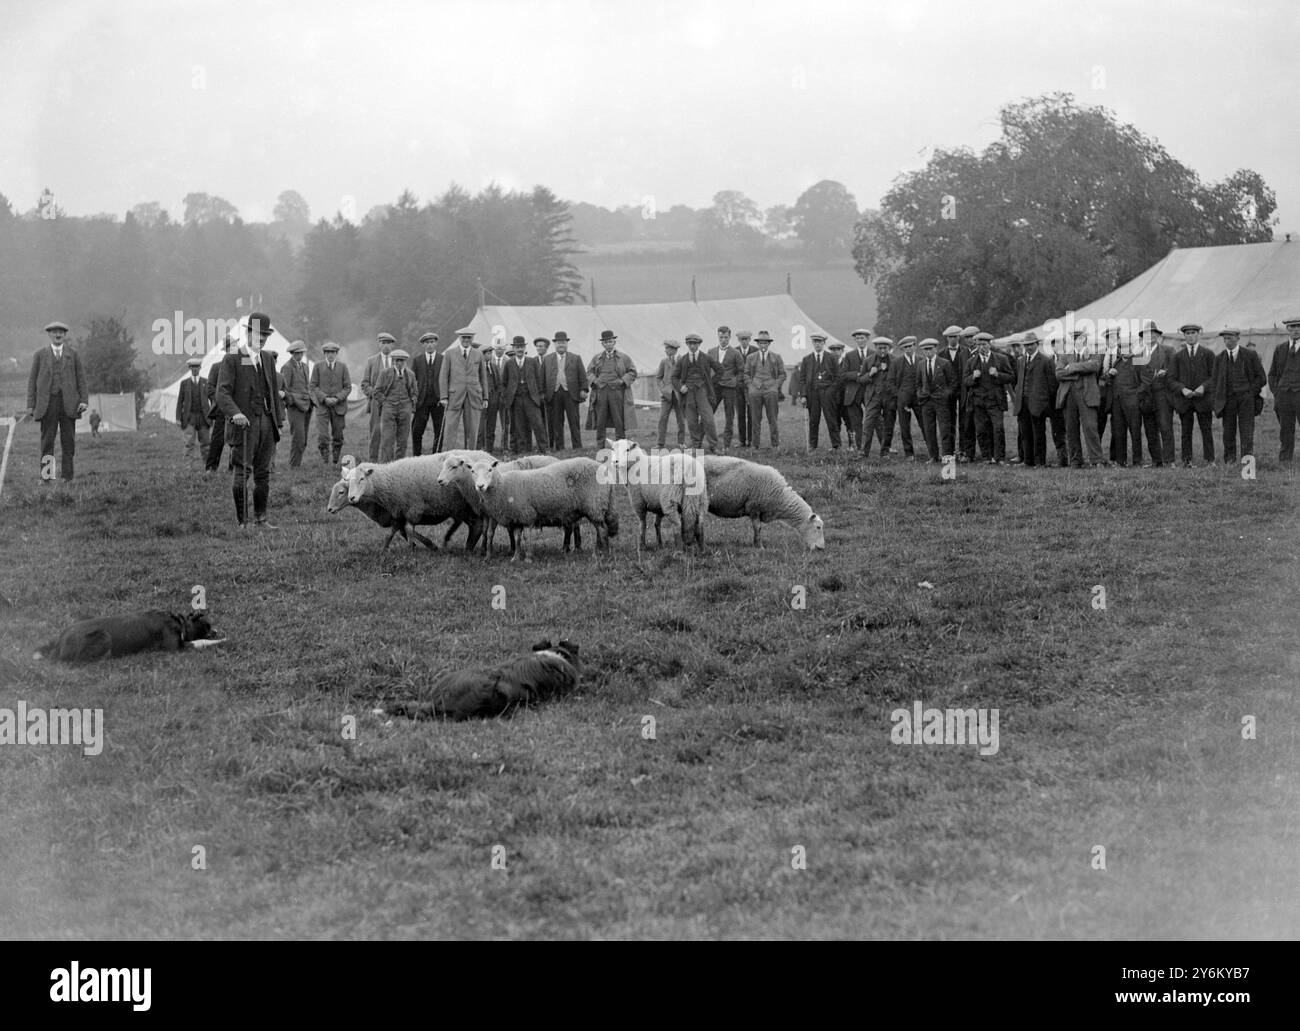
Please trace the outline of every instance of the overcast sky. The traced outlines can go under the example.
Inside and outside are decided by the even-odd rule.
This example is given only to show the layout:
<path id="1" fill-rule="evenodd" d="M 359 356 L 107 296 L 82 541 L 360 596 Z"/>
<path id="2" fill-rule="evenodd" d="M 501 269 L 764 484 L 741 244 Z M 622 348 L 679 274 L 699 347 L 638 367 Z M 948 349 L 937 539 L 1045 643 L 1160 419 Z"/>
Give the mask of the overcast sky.
<path id="1" fill-rule="evenodd" d="M 426 201 L 455 181 L 475 191 L 494 179 L 509 187 L 549 186 L 564 199 L 602 204 L 708 205 L 716 190 L 739 189 L 764 207 L 793 201 L 807 186 L 826 177 L 844 182 L 862 207 L 875 207 L 900 171 L 921 167 L 927 147 L 984 146 L 997 136 L 997 111 L 1005 103 L 1059 89 L 1113 109 L 1209 182 L 1245 166 L 1259 171 L 1279 195 L 1280 231 L 1300 230 L 1300 57 L 1300 2 L 1253 2 L 1053 2 L 759 0 L 677 3 L 492 0 L 365 5 L 352 0 L 261 4 L 235 0 L 6 1 L 0 63 L 0 192 L 26 211 L 47 185 L 69 214 L 122 213 L 138 202 L 157 200 L 179 218 L 184 194 L 196 190 L 226 197 L 249 220 L 267 220 L 280 190 L 297 189 L 320 218 L 350 203 L 359 215 L 409 188 Z"/>

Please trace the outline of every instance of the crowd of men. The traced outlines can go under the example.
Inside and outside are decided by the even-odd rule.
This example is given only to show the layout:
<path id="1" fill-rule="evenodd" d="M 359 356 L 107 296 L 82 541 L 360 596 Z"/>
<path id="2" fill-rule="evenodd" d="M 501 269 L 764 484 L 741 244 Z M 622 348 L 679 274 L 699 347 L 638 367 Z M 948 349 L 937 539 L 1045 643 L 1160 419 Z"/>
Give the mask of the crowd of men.
<path id="1" fill-rule="evenodd" d="M 1041 340 L 1031 331 L 995 348 L 992 336 L 974 326 L 949 326 L 939 338 L 893 340 L 858 328 L 850 348 L 814 333 L 811 351 L 788 371 L 769 333 L 717 327 L 718 344 L 705 352 L 700 334 L 667 341 L 653 380 L 660 402 L 656 445 L 667 447 L 670 424 L 676 422 L 676 445 L 705 449 L 758 448 L 765 416 L 771 448 L 780 447 L 779 408 L 788 382 L 791 401 L 807 411 L 805 447 L 817 449 L 824 424 L 832 450 L 847 445 L 863 457 L 894 455 L 895 430 L 903 458 L 918 458 L 911 428 L 915 418 L 927 459 L 1047 466 L 1049 436 L 1059 466 L 1191 466 L 1198 432 L 1205 464 L 1216 462 L 1213 418 L 1222 419 L 1222 461 L 1254 455 L 1254 425 L 1266 384 L 1272 393 L 1280 426 L 1280 461 L 1292 462 L 1300 410 L 1300 317 L 1284 321 L 1289 339 L 1274 350 L 1267 376 L 1258 355 L 1235 328 L 1219 331 L 1224 347 L 1217 355 L 1200 342 L 1201 325 L 1185 323 L 1178 346 L 1164 343 L 1162 330 L 1148 319 L 1134 341 L 1112 328 L 1099 341 L 1080 328 L 1068 339 Z M 467 327 L 444 352 L 436 332 L 423 333 L 414 361 L 388 332 L 377 335 L 378 351 L 366 360 L 361 382 L 369 414 L 369 460 L 387 461 L 407 455 L 461 447 L 517 453 L 558 451 L 583 447 L 578 405 L 589 400 L 587 426 L 597 447 L 608 437 L 624 438 L 637 369 L 610 329 L 600 333 L 601 350 L 587 363 L 570 351 L 566 332 L 534 338 L 531 356 L 524 336 L 496 340 L 486 353 Z M 308 368 L 303 341 L 293 341 L 282 369 L 264 346 L 272 332 L 269 316 L 255 311 L 243 346 L 227 337 L 224 357 L 201 378 L 202 358 L 192 358 L 178 394 L 176 420 L 186 435 L 186 453 L 214 474 L 228 444 L 237 519 L 268 526 L 266 507 L 275 448 L 287 419 L 291 439 L 289 466 L 300 466 L 315 414 L 322 463 L 339 464 L 352 377 L 333 343 L 323 345 L 323 360 Z M 53 479 L 55 437 L 61 438 L 60 477 L 73 478 L 75 420 L 89 408 L 85 374 L 64 322 L 47 325 L 49 344 L 34 355 L 28 386 L 28 413 L 41 423 L 42 482 Z M 1004 421 L 1009 411 L 1017 423 L 1017 454 L 1008 457 Z M 722 444 L 714 418 L 721 408 Z"/>

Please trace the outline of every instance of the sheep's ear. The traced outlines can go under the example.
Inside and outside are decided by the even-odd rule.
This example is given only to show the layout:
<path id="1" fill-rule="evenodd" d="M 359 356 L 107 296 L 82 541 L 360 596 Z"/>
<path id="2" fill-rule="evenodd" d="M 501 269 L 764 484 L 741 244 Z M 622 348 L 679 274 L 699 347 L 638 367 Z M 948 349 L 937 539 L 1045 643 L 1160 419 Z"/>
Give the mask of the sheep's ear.
<path id="1" fill-rule="evenodd" d="M 372 466 L 367 468 L 362 471 L 362 477 L 365 478 L 372 476 L 376 467 Z"/>

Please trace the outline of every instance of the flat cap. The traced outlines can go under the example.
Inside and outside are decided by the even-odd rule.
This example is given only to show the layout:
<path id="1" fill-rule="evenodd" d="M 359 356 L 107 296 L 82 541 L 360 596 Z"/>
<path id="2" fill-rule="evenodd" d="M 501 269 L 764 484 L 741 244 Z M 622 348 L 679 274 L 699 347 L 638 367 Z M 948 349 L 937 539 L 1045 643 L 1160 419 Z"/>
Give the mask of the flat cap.
<path id="1" fill-rule="evenodd" d="M 439 338 L 438 334 L 433 332 L 426 332 L 420 336 L 419 341 L 421 344 L 429 341 L 438 342 Z"/>
<path id="2" fill-rule="evenodd" d="M 752 335 L 751 331 L 742 329 L 737 331 L 736 336 L 740 339 L 751 339 Z"/>
<path id="3" fill-rule="evenodd" d="M 851 336 L 854 337 L 862 336 L 870 338 L 871 334 L 869 330 L 864 328 L 857 328 L 852 331 Z"/>
<path id="4" fill-rule="evenodd" d="M 322 352 L 335 352 L 339 351 L 339 344 L 332 342 L 322 345 Z"/>
<path id="5" fill-rule="evenodd" d="M 562 341 L 567 342 L 569 341 L 569 337 L 565 331 L 561 330 L 556 332 L 553 337 L 553 341 L 558 342 Z"/>
<path id="6" fill-rule="evenodd" d="M 723 332 L 730 333 L 731 331 L 729 327 L 725 325 L 720 325 L 717 329 L 718 334 Z"/>
<path id="7" fill-rule="evenodd" d="M 871 341 L 875 345 L 879 345 L 883 344 L 892 347 L 894 343 L 892 339 L 886 336 L 877 336 Z"/>
<path id="8" fill-rule="evenodd" d="M 913 335 L 906 335 L 898 341 L 898 346 L 903 347 L 914 346 L 917 342 L 917 337 Z"/>
<path id="9" fill-rule="evenodd" d="M 938 344 L 938 339 L 930 337 L 932 338 L 926 338 L 920 341 L 920 348 L 937 348 Z"/>
<path id="10" fill-rule="evenodd" d="M 672 350 L 676 350 L 680 348 L 680 343 L 674 339 L 666 339 L 663 343 L 665 348 Z"/>
<path id="11" fill-rule="evenodd" d="M 985 342 L 992 342 L 993 338 L 991 334 L 986 332 L 980 332 L 975 335 L 975 340 L 980 343 Z"/>
<path id="12" fill-rule="evenodd" d="M 540 344 L 544 344 L 549 346 L 551 342 L 549 338 L 543 336 L 539 336 L 534 338 L 533 342 L 535 345 Z"/>
<path id="13" fill-rule="evenodd" d="M 289 345 L 288 349 L 289 353 L 301 353 L 305 352 L 305 343 L 301 340 L 295 340 Z"/>
<path id="14" fill-rule="evenodd" d="M 819 340 L 823 341 L 827 340 L 827 335 L 819 333 L 815 333 L 810 335 L 810 339 L 813 341 L 817 341 Z"/>
<path id="15" fill-rule="evenodd" d="M 386 332 L 382 332 L 377 335 L 377 341 L 384 341 L 396 343 L 396 338 L 391 334 Z"/>
<path id="16" fill-rule="evenodd" d="M 943 332 L 944 336 L 959 336 L 963 333 L 963 328 L 954 324 L 947 327 Z"/>
<path id="17" fill-rule="evenodd" d="M 198 367 L 202 365 L 203 359 L 196 356 L 195 357 L 191 357 L 186 361 L 187 366 L 194 367 Z"/>
<path id="18" fill-rule="evenodd" d="M 965 327 L 961 332 L 962 337 L 973 337 L 980 332 L 977 326 L 972 325 Z"/>
<path id="19" fill-rule="evenodd" d="M 396 360 L 410 359 L 410 355 L 405 350 L 398 348 L 391 352 L 390 357 Z"/>
<path id="20" fill-rule="evenodd" d="M 844 350 L 845 346 L 842 342 L 837 341 L 828 345 L 828 350 L 837 351 Z"/>
<path id="21" fill-rule="evenodd" d="M 689 344 L 693 342 L 696 343 L 702 343 L 702 337 L 694 333 L 685 335 L 685 343 Z"/>
<path id="22" fill-rule="evenodd" d="M 61 330 L 65 332 L 69 331 L 69 327 L 64 323 L 60 321 L 53 321 L 45 326 L 45 331 L 48 332 L 56 330 Z"/>
<path id="23" fill-rule="evenodd" d="M 1241 335 L 1241 331 L 1236 328 L 1226 328 L 1220 331 L 1219 336 L 1224 337 L 1231 336 L 1238 337 Z"/>
<path id="24" fill-rule="evenodd" d="M 1195 332 L 1199 332 L 1202 330 L 1202 326 L 1193 322 L 1182 324 L 1179 328 L 1179 333 Z"/>
<path id="25" fill-rule="evenodd" d="M 457 337 L 474 337 L 475 331 L 469 327 L 465 327 L 457 330 Z"/>
<path id="26" fill-rule="evenodd" d="M 770 342 L 772 338 L 767 330 L 761 330 L 754 339 L 759 342 Z"/>
<path id="27" fill-rule="evenodd" d="M 1300 325 L 1300 317 L 1292 317 L 1283 320 L 1283 325 L 1285 326 Z"/>

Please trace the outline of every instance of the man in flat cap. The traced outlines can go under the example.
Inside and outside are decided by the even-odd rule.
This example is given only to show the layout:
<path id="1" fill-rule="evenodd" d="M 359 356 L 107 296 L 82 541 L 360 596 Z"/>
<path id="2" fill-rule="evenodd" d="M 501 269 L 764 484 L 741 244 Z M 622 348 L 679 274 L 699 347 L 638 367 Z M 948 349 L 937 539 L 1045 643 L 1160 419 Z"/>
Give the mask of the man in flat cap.
<path id="1" fill-rule="evenodd" d="M 800 365 L 803 390 L 801 403 L 808 411 L 807 447 L 814 451 L 818 445 L 820 423 L 824 420 L 829 433 L 832 450 L 838 450 L 841 445 L 839 426 L 840 422 L 838 400 L 839 389 L 838 376 L 838 365 L 835 358 L 826 349 L 826 335 L 814 332 L 810 337 L 814 349 L 813 353 L 805 356 Z"/>
<path id="2" fill-rule="evenodd" d="M 1139 411 L 1143 422 L 1151 466 L 1160 467 L 1171 467 L 1175 460 L 1175 448 L 1173 431 L 1173 405 L 1168 389 L 1168 375 L 1173 356 L 1173 348 L 1163 343 L 1163 334 L 1154 321 L 1147 319 L 1139 332 L 1140 347 L 1133 357 L 1139 380 Z"/>
<path id="3" fill-rule="evenodd" d="M 1023 337 L 1024 354 L 1019 360 L 1011 408 L 1017 420 L 1018 436 L 1023 444 L 1023 463 L 1028 469 L 1046 465 L 1047 422 L 1051 405 L 1058 388 L 1053 360 L 1040 352 L 1040 341 L 1036 332 L 1031 330 Z"/>
<path id="4" fill-rule="evenodd" d="M 219 359 L 212 364 L 206 377 L 205 392 L 207 403 L 207 416 L 210 426 L 210 439 L 206 454 L 205 469 L 205 477 L 210 477 L 218 471 L 223 451 L 227 444 L 225 433 L 226 429 L 226 418 L 220 411 L 216 403 L 216 389 L 222 363 Z M 222 355 L 227 355 L 236 348 L 237 342 L 232 333 L 227 332 L 222 343 Z"/>
<path id="5" fill-rule="evenodd" d="M 517 455 L 526 454 L 535 447 L 538 453 L 547 453 L 549 439 L 542 415 L 543 379 L 539 358 L 526 355 L 524 339 L 520 337 L 513 347 L 507 362 L 502 398 L 503 405 L 510 413 L 511 438 L 509 447 Z"/>
<path id="6" fill-rule="evenodd" d="M 1097 377 L 1101 364 L 1101 357 L 1092 346 L 1086 330 L 1074 330 L 1073 339 L 1063 344 L 1056 357 L 1056 375 L 1058 383 L 1057 405 L 1064 412 L 1067 432 L 1069 464 L 1074 467 L 1095 466 L 1102 464 L 1103 456 L 1097 428 L 1098 422 L 1096 411 L 1099 400 Z"/>
<path id="7" fill-rule="evenodd" d="M 980 331 L 979 327 L 971 324 L 960 330 L 960 341 L 966 352 L 967 365 L 963 365 L 961 370 L 962 384 L 959 394 L 959 417 L 958 421 L 959 453 L 958 460 L 964 462 L 971 462 L 975 461 L 976 441 L 973 409 L 968 402 L 968 390 L 965 384 L 967 366 L 977 350 L 976 336 Z"/>
<path id="8" fill-rule="evenodd" d="M 937 355 L 938 341 L 931 337 L 921 341 L 921 356 L 918 373 L 917 395 L 922 433 L 931 463 L 940 463 L 943 456 L 953 455 L 955 450 L 953 427 L 949 417 L 948 399 L 959 389 L 955 369 L 946 359 Z"/>
<path id="9" fill-rule="evenodd" d="M 418 385 L 414 372 L 406 367 L 410 356 L 404 349 L 395 349 L 389 354 L 393 365 L 382 373 L 374 392 L 381 405 L 381 439 L 380 462 L 388 462 L 406 457 L 412 419 L 418 397 Z"/>
<path id="10" fill-rule="evenodd" d="M 840 399 L 841 412 L 847 420 L 849 440 L 856 451 L 862 451 L 863 407 L 867 390 L 867 381 L 864 377 L 876 354 L 870 345 L 871 335 L 866 328 L 857 328 L 850 334 L 854 345 L 847 349 L 840 362 L 838 373 L 842 391 Z"/>
<path id="11" fill-rule="evenodd" d="M 595 426 L 597 448 L 602 448 L 607 437 L 606 428 L 612 425 L 616 439 L 624 439 L 626 431 L 624 407 L 631 393 L 637 372 L 631 358 L 616 349 L 617 334 L 608 329 L 601 331 L 601 351 L 594 356 L 586 372 L 591 385 L 593 401 L 596 407 Z"/>
<path id="12" fill-rule="evenodd" d="M 892 361 L 888 376 L 896 408 L 899 433 L 905 458 L 911 460 L 915 458 L 911 431 L 912 418 L 914 414 L 920 427 L 920 414 L 916 398 L 917 380 L 917 364 L 915 358 L 915 346 L 918 339 L 913 335 L 907 335 L 897 342 L 902 353 Z"/>
<path id="13" fill-rule="evenodd" d="M 58 475 L 65 480 L 72 480 L 74 471 L 75 437 L 75 422 L 90 405 L 87 384 L 80 356 L 66 340 L 69 330 L 65 323 L 56 320 L 45 327 L 50 344 L 34 353 L 28 382 L 27 401 L 28 414 L 40 423 L 41 481 L 46 484 L 55 478 L 53 451 L 55 436 L 59 435 L 62 455 Z"/>
<path id="14" fill-rule="evenodd" d="M 424 332 L 419 339 L 421 350 L 411 362 L 417 385 L 417 394 L 411 429 L 412 441 L 412 456 L 420 456 L 423 452 L 423 440 L 426 427 L 432 422 L 433 445 L 430 451 L 434 453 L 440 450 L 439 443 L 442 437 L 443 409 L 439 399 L 439 380 L 442 358 L 437 349 L 439 338 L 435 332 Z"/>
<path id="15" fill-rule="evenodd" d="M 724 325 L 717 328 L 718 345 L 709 351 L 710 357 L 714 358 L 720 369 L 714 387 L 714 404 L 721 404 L 724 410 L 723 447 L 729 449 L 732 443 L 738 400 L 738 389 L 743 379 L 744 361 L 739 350 L 731 345 L 731 330 Z"/>
<path id="16" fill-rule="evenodd" d="M 382 413 L 379 405 L 374 400 L 374 392 L 381 375 L 392 367 L 391 353 L 396 345 L 395 337 L 386 332 L 380 332 L 377 337 L 379 350 L 367 360 L 361 384 L 362 391 L 368 400 L 370 423 L 368 461 L 373 462 L 379 461 L 382 427 Z"/>
<path id="17" fill-rule="evenodd" d="M 209 407 L 206 395 L 206 384 L 199 374 L 203 359 L 195 355 L 187 360 L 188 375 L 181 382 L 175 413 L 176 422 L 185 435 L 185 457 L 192 463 L 197 458 L 200 467 L 205 467 L 211 438 L 208 414 Z"/>
<path id="18" fill-rule="evenodd" d="M 992 337 L 990 333 L 982 332 L 976 335 L 977 351 L 970 360 L 966 380 L 969 402 L 972 407 L 979 453 L 978 460 L 999 464 L 1006 460 L 1003 415 L 1007 408 L 1006 386 L 1013 382 L 1014 374 L 1007 357 L 991 352 Z"/>
<path id="19" fill-rule="evenodd" d="M 756 444 L 751 439 L 748 397 L 742 370 L 742 376 L 736 387 L 737 421 L 737 436 L 740 447 L 744 448 Z M 740 356 L 743 370 L 750 356 L 757 353 L 758 349 L 752 340 L 751 330 L 741 329 L 736 332 L 736 341 L 734 348 Z"/>
<path id="20" fill-rule="evenodd" d="M 549 398 L 545 393 L 545 372 L 546 362 L 551 344 L 550 338 L 545 337 L 534 337 L 533 344 L 537 363 L 542 376 L 543 386 L 543 398 L 541 406 L 541 412 L 546 434 L 545 438 L 537 443 L 543 450 L 551 448 L 554 434 L 551 416 L 551 406 L 549 402 Z"/>
<path id="21" fill-rule="evenodd" d="M 746 358 L 744 383 L 749 409 L 750 446 L 757 448 L 761 446 L 760 434 L 764 412 L 768 418 L 770 443 L 773 450 L 779 447 L 779 404 L 787 375 L 783 360 L 780 355 L 771 349 L 771 336 L 765 329 L 758 333 L 756 350 Z"/>
<path id="22" fill-rule="evenodd" d="M 320 410 L 318 417 L 318 447 L 323 463 L 336 465 L 340 463 L 351 382 L 348 367 L 338 359 L 339 345 L 328 341 L 322 348 L 324 359 L 313 367 L 309 379 L 309 386 L 313 399 Z"/>
<path id="23" fill-rule="evenodd" d="M 835 395 L 835 401 L 838 420 L 837 425 L 839 427 L 842 439 L 851 439 L 849 418 L 843 403 L 843 382 L 838 380 Z M 834 341 L 827 344 L 827 351 L 835 360 L 838 376 L 844 362 L 845 346 L 841 341 Z"/>
<path id="24" fill-rule="evenodd" d="M 702 339 L 698 334 L 691 333 L 686 336 L 687 353 L 678 358 L 673 370 L 673 385 L 683 400 L 684 410 L 693 448 L 699 449 L 703 445 L 710 454 L 717 452 L 717 437 L 713 417 L 716 401 L 713 394 L 715 377 L 720 370 L 716 359 L 700 350 Z"/>
<path id="25" fill-rule="evenodd" d="M 1279 460 L 1284 463 L 1293 462 L 1296 426 L 1300 418 L 1300 317 L 1292 317 L 1283 322 L 1289 338 L 1275 347 L 1270 363 L 1267 383 L 1273 395 L 1276 414 L 1279 422 L 1280 447 Z"/>
<path id="26" fill-rule="evenodd" d="M 565 428 L 567 422 L 571 449 L 581 449 L 581 425 L 579 406 L 588 396 L 588 383 L 586 370 L 579 356 L 569 351 L 568 333 L 562 330 L 554 334 L 554 350 L 544 356 L 542 363 L 544 392 L 551 415 L 549 444 L 552 451 L 557 452 L 564 450 Z M 534 341 L 539 348 L 542 337 Z"/>
<path id="27" fill-rule="evenodd" d="M 951 324 L 942 333 L 943 338 L 936 355 L 945 359 L 952 367 L 957 379 L 957 389 L 953 391 L 948 401 L 949 414 L 948 418 L 957 440 L 957 451 L 948 453 L 956 453 L 963 461 L 966 436 L 964 428 L 965 402 L 964 377 L 971 350 L 964 342 L 962 326 Z"/>
<path id="28" fill-rule="evenodd" d="M 660 410 L 658 422 L 657 445 L 659 449 L 665 449 L 668 425 L 670 416 L 675 416 L 677 427 L 677 448 L 685 447 L 685 430 L 684 403 L 678 390 L 674 387 L 673 376 L 680 345 L 676 339 L 667 339 L 663 341 L 664 357 L 658 365 L 654 378 L 655 393 L 660 397 Z"/>
<path id="29" fill-rule="evenodd" d="M 892 362 L 893 339 L 883 336 L 876 336 L 872 341 L 873 350 L 866 365 L 859 374 L 863 407 L 863 420 L 861 453 L 864 458 L 869 458 L 873 439 L 879 439 L 881 458 L 889 454 L 894 416 L 895 403 L 888 375 Z"/>
<path id="30" fill-rule="evenodd" d="M 263 349 L 272 332 L 269 316 L 254 311 L 248 318 L 248 343 L 222 358 L 216 394 L 217 407 L 229 422 L 225 435 L 231 447 L 234 476 L 232 489 L 239 526 L 247 525 L 248 479 L 253 478 L 252 513 L 256 526 L 275 529 L 268 521 L 269 484 L 273 460 L 285 418 L 284 406 L 278 390 L 278 377 L 272 355 Z"/>
<path id="31" fill-rule="evenodd" d="M 444 353 L 439 378 L 439 399 L 444 408 L 444 450 L 455 448 L 472 449 L 476 447 L 480 415 L 486 410 L 488 389 L 486 363 L 480 350 L 474 347 L 474 331 L 467 327 L 458 331 L 458 341 Z"/>
<path id="32" fill-rule="evenodd" d="M 1240 438 L 1240 456 L 1253 455 L 1256 402 L 1267 382 L 1261 361 L 1255 351 L 1240 347 L 1240 330 L 1229 328 L 1220 332 L 1225 349 L 1216 357 L 1211 390 L 1214 414 L 1222 419 L 1223 455 L 1224 463 L 1235 463 L 1238 458 L 1237 444 Z"/>
<path id="33" fill-rule="evenodd" d="M 289 346 L 290 360 L 285 363 L 280 373 L 291 436 L 290 467 L 299 467 L 307 444 L 309 427 L 314 407 L 310 389 L 310 372 L 305 360 L 305 343 L 301 340 L 295 340 Z"/>
<path id="34" fill-rule="evenodd" d="M 1213 434 L 1213 402 L 1212 387 L 1214 356 L 1210 349 L 1199 345 L 1200 324 L 1187 323 L 1179 328 L 1185 340 L 1185 346 L 1177 350 L 1170 365 L 1168 380 L 1174 410 L 1178 413 L 1181 425 L 1180 457 L 1185 468 L 1192 465 L 1193 441 L 1193 425 L 1199 423 L 1204 463 L 1214 465 L 1215 448 Z"/>

